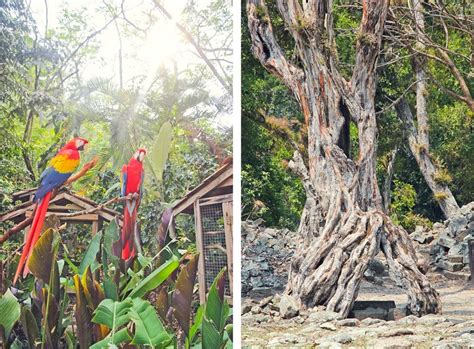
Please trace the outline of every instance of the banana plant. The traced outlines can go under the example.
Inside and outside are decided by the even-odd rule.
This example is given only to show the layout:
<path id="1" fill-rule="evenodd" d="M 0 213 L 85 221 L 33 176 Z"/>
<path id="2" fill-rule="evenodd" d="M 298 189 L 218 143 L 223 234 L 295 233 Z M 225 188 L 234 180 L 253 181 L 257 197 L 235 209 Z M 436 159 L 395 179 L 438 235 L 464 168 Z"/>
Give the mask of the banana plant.
<path id="1" fill-rule="evenodd" d="M 207 295 L 207 301 L 202 322 L 202 326 L 201 330 L 202 334 L 202 349 L 219 349 L 228 347 L 232 347 L 231 335 L 232 331 L 232 324 L 228 324 L 228 321 L 232 315 L 232 311 L 227 301 L 224 296 L 225 288 L 226 268 L 223 268 L 214 281 Z"/>

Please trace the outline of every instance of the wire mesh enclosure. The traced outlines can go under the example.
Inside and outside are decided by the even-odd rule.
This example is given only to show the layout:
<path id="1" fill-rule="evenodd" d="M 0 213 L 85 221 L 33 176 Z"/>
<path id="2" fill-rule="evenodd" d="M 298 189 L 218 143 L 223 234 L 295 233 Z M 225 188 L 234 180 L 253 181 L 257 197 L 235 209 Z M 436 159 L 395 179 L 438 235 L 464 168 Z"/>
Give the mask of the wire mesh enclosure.
<path id="1" fill-rule="evenodd" d="M 206 285 L 206 289 L 209 289 L 218 273 L 224 268 L 228 266 L 226 239 L 223 206 L 222 202 L 216 204 L 200 205 L 201 223 L 202 227 L 204 258 L 204 273 Z M 227 276 L 225 288 L 226 295 L 230 296 L 230 285 L 229 278 Z"/>
<path id="2" fill-rule="evenodd" d="M 206 178 L 196 187 L 190 191 L 179 201 L 173 206 L 173 216 L 183 213 L 194 215 L 196 243 L 199 254 L 198 271 L 199 297 L 201 305 L 205 303 L 209 289 L 219 272 L 226 266 L 227 270 L 225 284 L 225 294 L 231 304 L 232 302 L 233 270 L 232 259 L 233 252 L 232 247 L 233 243 L 232 230 L 232 209 L 233 177 L 232 158 L 227 158 L 215 172 Z"/>

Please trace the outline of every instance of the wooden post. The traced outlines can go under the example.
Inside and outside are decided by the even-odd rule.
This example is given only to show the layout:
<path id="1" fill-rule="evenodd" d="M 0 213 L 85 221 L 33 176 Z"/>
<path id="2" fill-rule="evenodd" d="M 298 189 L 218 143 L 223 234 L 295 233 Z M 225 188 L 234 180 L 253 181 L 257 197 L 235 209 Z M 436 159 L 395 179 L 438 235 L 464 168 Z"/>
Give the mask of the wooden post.
<path id="1" fill-rule="evenodd" d="M 92 222 L 92 234 L 94 237 L 97 233 L 99 229 L 99 222 L 100 221 L 96 220 Z"/>
<path id="2" fill-rule="evenodd" d="M 197 249 L 199 253 L 198 272 L 199 291 L 199 295 L 200 303 L 203 304 L 206 302 L 206 293 L 207 289 L 206 284 L 205 277 L 204 258 L 205 260 L 202 231 L 201 214 L 199 205 L 199 201 L 195 201 L 194 204 L 195 229 Z"/>
<path id="3" fill-rule="evenodd" d="M 229 281 L 230 291 L 232 297 L 233 283 L 233 239 L 232 232 L 233 224 L 232 226 L 233 218 L 233 206 L 232 202 L 224 202 L 223 204 L 224 225 L 225 239 L 227 255 L 227 265 Z"/>

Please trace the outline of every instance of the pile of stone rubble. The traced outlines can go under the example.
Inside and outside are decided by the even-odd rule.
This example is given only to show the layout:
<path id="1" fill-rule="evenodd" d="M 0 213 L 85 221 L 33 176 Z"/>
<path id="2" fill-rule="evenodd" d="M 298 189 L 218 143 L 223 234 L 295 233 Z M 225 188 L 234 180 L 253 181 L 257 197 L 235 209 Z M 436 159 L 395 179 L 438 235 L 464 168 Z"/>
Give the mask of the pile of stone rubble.
<path id="1" fill-rule="evenodd" d="M 454 273 L 464 273 L 468 278 L 469 264 L 469 250 L 468 245 L 470 240 L 474 240 L 474 201 L 460 208 L 460 214 L 447 220 L 442 223 L 435 223 L 432 230 L 429 231 L 420 226 L 415 229 L 411 236 L 419 245 L 417 249 L 422 253 L 429 255 L 430 264 L 436 269 L 445 271 L 449 274 Z"/>
<path id="2" fill-rule="evenodd" d="M 281 291 L 285 288 L 288 275 L 289 264 L 297 244 L 297 234 L 287 229 L 266 228 L 261 226 L 263 220 L 259 219 L 253 222 L 246 222 L 242 223 L 242 271 L 241 275 L 242 283 L 242 295 L 254 298 L 260 298 Z"/>

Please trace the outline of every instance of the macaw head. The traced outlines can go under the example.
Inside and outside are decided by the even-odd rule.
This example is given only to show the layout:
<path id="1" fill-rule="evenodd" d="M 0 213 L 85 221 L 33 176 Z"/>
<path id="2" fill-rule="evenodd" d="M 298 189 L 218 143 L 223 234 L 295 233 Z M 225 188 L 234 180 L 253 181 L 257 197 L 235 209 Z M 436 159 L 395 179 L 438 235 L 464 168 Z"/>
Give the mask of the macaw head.
<path id="1" fill-rule="evenodd" d="M 65 149 L 69 149 L 81 151 L 84 150 L 85 146 L 85 145 L 89 143 L 86 139 L 80 137 L 76 137 L 69 141 L 64 147 Z"/>
<path id="2" fill-rule="evenodd" d="M 143 148 L 139 148 L 135 153 L 133 157 L 138 161 L 140 162 L 144 162 L 143 161 L 147 151 Z"/>

